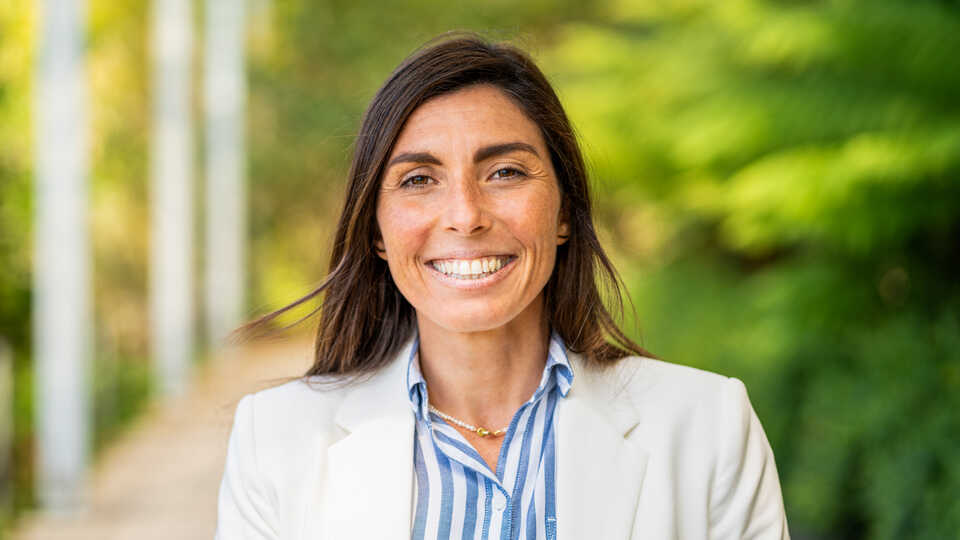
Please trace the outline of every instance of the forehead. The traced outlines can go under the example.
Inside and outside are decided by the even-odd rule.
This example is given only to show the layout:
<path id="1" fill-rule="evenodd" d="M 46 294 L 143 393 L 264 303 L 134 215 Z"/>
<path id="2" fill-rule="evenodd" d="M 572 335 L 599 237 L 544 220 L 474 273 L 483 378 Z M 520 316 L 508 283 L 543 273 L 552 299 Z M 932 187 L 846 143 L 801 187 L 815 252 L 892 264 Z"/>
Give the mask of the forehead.
<path id="1" fill-rule="evenodd" d="M 468 87 L 433 98 L 421 105 L 410 115 L 394 146 L 393 154 L 409 151 L 440 150 L 455 150 L 461 147 L 472 148 L 486 144 L 521 141 L 532 145 L 539 150 L 546 151 L 542 135 L 537 125 L 529 119 L 520 107 L 501 90 L 493 85 L 483 84 Z"/>

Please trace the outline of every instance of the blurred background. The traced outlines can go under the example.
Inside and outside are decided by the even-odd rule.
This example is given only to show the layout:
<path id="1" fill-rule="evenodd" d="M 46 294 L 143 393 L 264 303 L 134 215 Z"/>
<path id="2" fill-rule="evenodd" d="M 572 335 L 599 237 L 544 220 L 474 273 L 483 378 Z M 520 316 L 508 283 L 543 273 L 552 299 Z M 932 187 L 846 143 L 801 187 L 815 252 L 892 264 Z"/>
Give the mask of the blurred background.
<path id="1" fill-rule="evenodd" d="M 217 345 L 231 326 L 297 299 L 323 278 L 353 141 L 363 109 L 390 71 L 417 46 L 445 30 L 466 29 L 518 44 L 533 54 L 557 89 L 579 133 L 591 167 L 599 229 L 634 300 L 623 326 L 649 350 L 666 360 L 742 378 L 776 455 L 792 535 L 796 539 L 960 539 L 960 3 L 950 0 L 723 0 L 652 0 L 431 2 L 412 0 L 399 5 L 337 0 L 182 0 L 128 1 L 6 0 L 0 9 L 0 538 L 148 538 L 147 533 L 116 530 L 126 515 L 150 516 L 157 538 L 212 538 L 216 490 L 235 399 L 272 378 L 297 374 L 309 364 L 309 321 L 276 342 L 218 352 Z M 188 474 L 196 486 L 144 484 L 135 481 Z M 189 516 L 176 503 L 187 491 L 201 494 Z"/>

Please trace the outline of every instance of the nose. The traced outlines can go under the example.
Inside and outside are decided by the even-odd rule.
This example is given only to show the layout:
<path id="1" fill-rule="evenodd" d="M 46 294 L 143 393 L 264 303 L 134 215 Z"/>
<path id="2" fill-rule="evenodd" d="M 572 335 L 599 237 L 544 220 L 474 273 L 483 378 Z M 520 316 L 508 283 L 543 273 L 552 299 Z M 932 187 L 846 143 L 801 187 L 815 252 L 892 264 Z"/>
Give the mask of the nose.
<path id="1" fill-rule="evenodd" d="M 444 214 L 444 228 L 449 231 L 465 235 L 473 235 L 488 229 L 490 225 L 490 219 L 480 187 L 474 182 L 465 180 L 452 182 L 448 192 Z"/>

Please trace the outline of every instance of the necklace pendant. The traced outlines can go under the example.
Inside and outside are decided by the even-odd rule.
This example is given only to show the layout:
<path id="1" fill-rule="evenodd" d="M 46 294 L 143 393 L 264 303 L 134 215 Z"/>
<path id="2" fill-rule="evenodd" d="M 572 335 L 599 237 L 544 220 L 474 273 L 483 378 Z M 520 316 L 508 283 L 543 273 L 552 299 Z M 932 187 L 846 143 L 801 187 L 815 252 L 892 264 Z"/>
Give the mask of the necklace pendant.
<path id="1" fill-rule="evenodd" d="M 490 434 L 489 430 L 486 429 L 482 427 L 477 427 L 476 432 L 479 436 L 484 437 L 488 436 Z"/>

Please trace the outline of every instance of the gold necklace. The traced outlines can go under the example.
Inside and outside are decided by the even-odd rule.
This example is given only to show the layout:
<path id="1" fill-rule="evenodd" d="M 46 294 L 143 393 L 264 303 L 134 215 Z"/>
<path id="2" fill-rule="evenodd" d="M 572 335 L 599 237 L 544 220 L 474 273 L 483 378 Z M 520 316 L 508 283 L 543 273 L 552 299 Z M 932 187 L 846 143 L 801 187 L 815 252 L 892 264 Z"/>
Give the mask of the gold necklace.
<path id="1" fill-rule="evenodd" d="M 497 436 L 503 435 L 507 430 L 509 426 L 497 430 L 491 431 L 485 428 L 472 425 L 460 420 L 440 411 L 431 405 L 428 405 L 429 410 L 444 419 L 452 422 L 483 437 L 490 435 Z"/>

